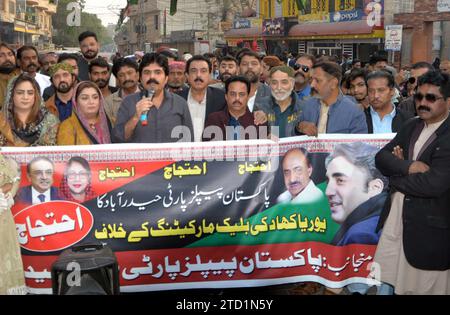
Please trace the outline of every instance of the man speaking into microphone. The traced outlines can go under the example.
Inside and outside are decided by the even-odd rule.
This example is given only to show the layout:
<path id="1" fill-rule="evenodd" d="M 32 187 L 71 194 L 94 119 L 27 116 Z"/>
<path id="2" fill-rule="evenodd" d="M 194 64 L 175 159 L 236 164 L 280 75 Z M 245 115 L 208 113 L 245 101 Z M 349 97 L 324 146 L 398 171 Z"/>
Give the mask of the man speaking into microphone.
<path id="1" fill-rule="evenodd" d="M 124 98 L 118 111 L 116 125 L 113 130 L 113 141 L 117 143 L 160 143 L 184 141 L 193 141 L 193 129 L 192 122 L 188 106 L 185 100 L 181 97 L 172 93 L 165 89 L 168 80 L 169 70 L 168 61 L 166 57 L 157 53 L 151 53 L 144 56 L 139 66 L 140 80 L 143 87 L 143 91 L 132 94 Z"/>

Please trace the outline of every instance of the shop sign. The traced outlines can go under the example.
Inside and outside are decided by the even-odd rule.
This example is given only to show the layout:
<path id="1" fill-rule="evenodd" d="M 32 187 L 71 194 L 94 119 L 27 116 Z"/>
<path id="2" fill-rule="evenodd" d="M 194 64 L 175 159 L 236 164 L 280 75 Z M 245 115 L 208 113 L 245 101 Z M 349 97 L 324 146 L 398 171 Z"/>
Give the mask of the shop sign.
<path id="1" fill-rule="evenodd" d="M 247 19 L 235 19 L 233 24 L 233 28 L 236 29 L 252 28 L 251 27 L 251 22 Z"/>
<path id="2" fill-rule="evenodd" d="M 268 36 L 284 36 L 286 31 L 286 20 L 283 18 L 275 18 L 273 19 L 265 19 L 263 22 L 263 29 L 262 31 L 263 35 Z"/>
<path id="3" fill-rule="evenodd" d="M 356 10 L 346 11 L 341 11 L 335 12 L 331 14 L 332 18 L 332 22 L 345 22 L 350 21 L 361 20 L 363 15 L 363 14 L 362 10 L 354 9 Z"/>

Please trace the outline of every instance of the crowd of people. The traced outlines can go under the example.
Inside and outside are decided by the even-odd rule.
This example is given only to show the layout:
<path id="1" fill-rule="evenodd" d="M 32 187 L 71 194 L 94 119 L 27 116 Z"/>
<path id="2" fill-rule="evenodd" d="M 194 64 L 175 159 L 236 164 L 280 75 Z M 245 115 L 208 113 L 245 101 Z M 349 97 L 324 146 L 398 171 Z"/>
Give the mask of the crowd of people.
<path id="1" fill-rule="evenodd" d="M 381 52 L 373 54 L 366 65 L 359 60 L 341 62 L 334 57 L 292 53 L 287 56 L 263 55 L 246 48 L 230 55 L 212 54 L 179 56 L 164 46 L 153 53 L 136 54 L 134 59 L 115 55 L 112 64 L 99 55 L 100 46 L 95 33 L 87 31 L 79 35 L 80 55 L 50 53 L 40 54 L 34 46 L 24 46 L 15 51 L 6 44 L 0 42 L 0 145 L 13 147 L 123 143 L 154 143 L 257 139 L 276 139 L 300 135 L 315 136 L 322 134 L 366 134 L 397 133 L 396 137 L 376 155 L 376 166 L 389 180 L 390 194 L 378 223 L 381 236 L 375 259 L 383 267 L 382 280 L 398 293 L 450 293 L 450 254 L 448 250 L 450 238 L 450 135 L 449 121 L 450 93 L 450 60 L 432 64 L 424 61 L 398 69 L 389 64 L 386 55 Z M 60 191 L 67 200 L 80 200 L 85 197 L 73 195 L 69 179 L 77 179 L 89 186 L 89 166 L 83 161 L 75 159 L 68 164 Z M 7 190 L 0 194 L 0 212 L 11 204 L 11 186 L 15 177 L 10 177 Z M 331 177 L 327 195 L 332 195 L 340 184 Z M 337 167 L 330 161 L 330 168 Z"/>

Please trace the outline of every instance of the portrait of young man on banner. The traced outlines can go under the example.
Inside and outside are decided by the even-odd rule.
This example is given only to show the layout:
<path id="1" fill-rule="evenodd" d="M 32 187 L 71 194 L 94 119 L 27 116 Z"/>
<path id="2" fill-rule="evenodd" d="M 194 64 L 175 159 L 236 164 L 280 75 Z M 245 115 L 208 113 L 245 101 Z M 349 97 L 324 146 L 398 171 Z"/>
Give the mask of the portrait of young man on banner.
<path id="1" fill-rule="evenodd" d="M 332 220 L 341 225 L 331 244 L 341 246 L 351 244 L 358 244 L 377 245 L 381 233 L 375 231 L 387 196 L 387 178 L 383 176 L 375 166 L 375 156 L 379 149 L 363 142 L 356 142 L 336 145 L 335 149 L 327 158 L 325 162 L 328 182 L 326 190 L 326 195 L 329 201 Z"/>

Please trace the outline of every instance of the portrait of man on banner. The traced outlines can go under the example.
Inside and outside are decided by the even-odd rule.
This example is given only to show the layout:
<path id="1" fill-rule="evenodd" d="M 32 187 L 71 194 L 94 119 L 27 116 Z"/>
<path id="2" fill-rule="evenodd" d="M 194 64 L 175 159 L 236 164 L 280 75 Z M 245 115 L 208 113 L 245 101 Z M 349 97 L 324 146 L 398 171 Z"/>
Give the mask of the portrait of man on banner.
<path id="1" fill-rule="evenodd" d="M 39 204 L 45 202 L 56 200 L 61 200 L 58 189 L 56 187 L 52 186 L 54 182 L 55 167 L 53 162 L 45 156 L 40 156 L 33 159 L 27 166 L 26 176 L 31 183 L 31 185 L 23 187 L 19 190 L 18 196 L 18 200 L 26 204 Z"/>
<path id="2" fill-rule="evenodd" d="M 303 148 L 295 148 L 288 151 L 283 158 L 282 163 L 282 167 L 284 182 L 287 190 L 277 197 L 277 203 L 293 203 L 300 204 L 313 203 L 321 200 L 324 196 L 323 192 L 317 187 L 311 178 L 313 171 L 313 167 L 307 150 Z"/>
<path id="3" fill-rule="evenodd" d="M 333 152 L 326 158 L 325 162 L 328 184 L 325 192 L 329 202 L 332 220 L 341 225 L 330 244 L 341 246 L 352 244 L 358 244 L 377 245 L 380 235 L 380 231 L 375 231 L 387 196 L 387 178 L 383 176 L 375 166 L 375 158 L 378 148 L 362 142 L 337 144 Z"/>

